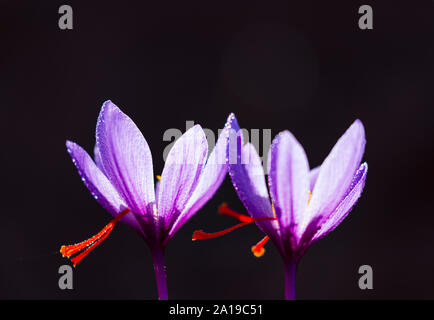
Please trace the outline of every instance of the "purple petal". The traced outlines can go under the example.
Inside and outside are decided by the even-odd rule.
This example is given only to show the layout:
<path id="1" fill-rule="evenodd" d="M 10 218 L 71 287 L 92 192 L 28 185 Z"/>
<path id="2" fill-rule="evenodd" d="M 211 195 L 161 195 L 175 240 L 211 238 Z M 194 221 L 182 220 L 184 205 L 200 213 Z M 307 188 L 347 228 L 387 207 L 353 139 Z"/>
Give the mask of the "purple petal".
<path id="1" fill-rule="evenodd" d="M 359 198 L 363 190 L 365 184 L 368 168 L 367 163 L 363 163 L 358 170 L 354 177 L 350 187 L 347 191 L 345 196 L 336 209 L 332 214 L 325 219 L 319 230 L 312 240 L 314 241 L 323 237 L 335 229 L 346 217 Z"/>
<path id="2" fill-rule="evenodd" d="M 101 156 L 101 152 L 100 152 L 97 144 L 95 144 L 94 149 L 94 158 L 96 166 L 104 173 L 105 173 L 104 170 Z"/>
<path id="3" fill-rule="evenodd" d="M 316 183 L 319 173 L 321 167 L 319 166 L 311 170 L 310 171 L 309 175 L 310 185 L 310 191 L 312 192 Z"/>
<path id="4" fill-rule="evenodd" d="M 158 203 L 158 198 L 159 192 L 160 182 L 158 179 L 155 183 L 155 191 L 156 199 L 156 203 Z"/>
<path id="5" fill-rule="evenodd" d="M 166 229 L 169 229 L 183 210 L 187 202 L 191 196 L 197 184 L 205 162 L 207 154 L 208 146 L 205 134 L 199 125 L 195 125 L 179 138 L 175 143 L 168 154 L 164 168 L 161 177 L 159 188 L 157 209 L 158 207 L 158 215 L 164 220 Z"/>
<path id="6" fill-rule="evenodd" d="M 254 147 L 250 142 L 244 145 L 238 124 L 235 117 L 231 123 L 229 134 L 228 156 L 229 166 L 229 173 L 236 191 L 239 197 L 249 214 L 254 218 L 262 218 L 264 217 L 273 218 L 274 216 L 269 197 L 264 175 L 264 172 L 261 161 Z M 276 236 L 278 228 L 276 221 L 257 221 L 257 225 L 269 236 Z"/>
<path id="7" fill-rule="evenodd" d="M 292 134 L 288 131 L 283 131 L 275 138 L 271 147 L 270 171 L 268 179 L 270 190 L 270 195 L 273 200 L 275 212 L 279 222 L 281 233 L 288 232 L 288 239 L 294 237 L 298 238 L 298 225 L 308 205 L 309 193 L 309 164 L 304 149 Z M 294 241 L 294 249 L 296 242 Z"/>
<path id="8" fill-rule="evenodd" d="M 126 115 L 116 106 L 110 100 L 103 104 L 98 120 L 96 132 L 96 136 L 97 146 L 101 155 L 101 161 L 105 174 L 127 204 L 130 210 L 138 214 L 147 214 L 151 204 L 155 203 L 154 180 L 151 154 L 147 143 L 140 131 L 131 119 Z"/>
<path id="9" fill-rule="evenodd" d="M 350 186 L 355 173 L 359 166 L 364 152 L 365 144 L 365 135 L 363 126 L 360 120 L 356 120 L 338 141 L 333 148 L 322 164 L 312 194 L 312 196 L 303 225 L 306 226 L 313 220 L 321 220 L 321 217 L 329 214 L 334 211 Z"/>
<path id="10" fill-rule="evenodd" d="M 225 178 L 227 171 L 227 165 L 226 161 L 228 138 L 228 126 L 234 114 L 231 114 L 228 118 L 227 122 L 217 141 L 216 145 L 210 155 L 201 174 L 197 186 L 187 204 L 170 231 L 169 238 L 171 238 L 181 226 L 195 214 L 213 196 Z"/>
<path id="11" fill-rule="evenodd" d="M 85 150 L 78 145 L 70 141 L 66 142 L 67 149 L 74 163 L 77 168 L 82 180 L 93 196 L 100 204 L 104 208 L 115 217 L 124 209 L 126 208 L 126 205 L 108 179 L 100 170 Z M 127 214 L 120 220 L 136 230 L 141 230 L 133 214 Z"/>

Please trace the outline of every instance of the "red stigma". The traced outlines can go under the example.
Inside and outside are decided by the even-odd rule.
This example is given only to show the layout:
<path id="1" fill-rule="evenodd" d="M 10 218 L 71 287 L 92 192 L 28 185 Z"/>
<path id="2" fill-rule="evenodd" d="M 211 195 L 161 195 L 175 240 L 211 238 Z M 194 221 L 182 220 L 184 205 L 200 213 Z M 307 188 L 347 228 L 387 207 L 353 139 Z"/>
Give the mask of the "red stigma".
<path id="1" fill-rule="evenodd" d="M 209 239 L 218 237 L 228 233 L 236 229 L 244 226 L 250 223 L 250 222 L 246 223 L 241 223 L 224 230 L 218 232 L 212 233 L 207 233 L 202 231 L 204 230 L 198 230 L 194 231 L 192 238 L 192 240 L 203 239 Z"/>
<path id="2" fill-rule="evenodd" d="M 227 204 L 228 203 L 222 203 L 218 208 L 218 212 L 223 215 L 229 216 L 234 218 L 242 222 L 246 223 L 250 223 L 254 221 L 254 219 L 249 216 L 241 214 L 231 209 Z"/>
<path id="3" fill-rule="evenodd" d="M 76 253 L 82 251 L 80 254 L 70 259 L 74 267 L 88 254 L 102 242 L 106 239 L 111 232 L 118 221 L 125 215 L 131 211 L 127 208 L 121 212 L 110 222 L 100 231 L 95 235 L 88 239 L 79 243 L 71 245 L 61 245 L 60 252 L 64 258 L 65 257 L 69 258 Z"/>
<path id="4" fill-rule="evenodd" d="M 269 220 L 276 220 L 276 218 L 261 217 L 259 218 L 253 218 L 249 216 L 241 214 L 233 210 L 225 203 L 224 203 L 219 206 L 218 211 L 221 214 L 229 216 L 234 218 L 240 221 L 241 223 L 226 229 L 217 232 L 211 233 L 207 233 L 202 230 L 197 230 L 193 232 L 192 240 L 205 239 L 209 239 L 218 237 L 226 234 L 234 230 L 249 224 L 256 221 Z"/>

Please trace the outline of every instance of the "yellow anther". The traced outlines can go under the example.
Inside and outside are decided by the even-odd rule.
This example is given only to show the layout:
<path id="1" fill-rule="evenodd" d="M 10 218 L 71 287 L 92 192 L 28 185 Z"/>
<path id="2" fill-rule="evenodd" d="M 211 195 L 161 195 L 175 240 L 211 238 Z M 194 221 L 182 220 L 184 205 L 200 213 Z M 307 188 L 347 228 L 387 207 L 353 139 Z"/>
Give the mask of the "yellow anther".
<path id="1" fill-rule="evenodd" d="M 274 218 L 277 218 L 275 210 L 274 203 L 272 203 L 272 210 Z"/>
<path id="2" fill-rule="evenodd" d="M 265 251 L 264 245 L 266 244 L 269 239 L 269 236 L 265 236 L 264 238 L 255 245 L 251 247 L 251 250 L 254 255 L 259 258 L 260 257 L 264 255 Z"/>
<path id="3" fill-rule="evenodd" d="M 254 256 L 258 258 L 263 256 L 266 250 L 262 247 L 258 248 L 256 246 L 252 246 L 251 250 L 254 255 Z"/>
<path id="4" fill-rule="evenodd" d="M 312 194 L 309 190 L 309 194 L 307 206 L 309 206 L 312 196 Z"/>

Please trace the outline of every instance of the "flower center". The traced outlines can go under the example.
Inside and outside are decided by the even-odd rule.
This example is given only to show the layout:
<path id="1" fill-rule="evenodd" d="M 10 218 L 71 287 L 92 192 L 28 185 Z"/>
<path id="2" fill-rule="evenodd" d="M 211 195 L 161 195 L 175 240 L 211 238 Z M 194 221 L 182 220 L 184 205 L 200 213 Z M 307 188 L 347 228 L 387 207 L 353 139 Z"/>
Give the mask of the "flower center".
<path id="1" fill-rule="evenodd" d="M 205 239 L 209 239 L 218 237 L 226 234 L 234 230 L 254 222 L 256 221 L 271 220 L 276 220 L 276 216 L 272 218 L 268 217 L 253 218 L 249 216 L 241 214 L 233 210 L 225 203 L 224 203 L 219 206 L 218 211 L 221 214 L 232 217 L 240 221 L 240 223 L 236 225 L 218 232 L 211 233 L 207 233 L 202 230 L 197 230 L 193 232 L 192 240 Z M 254 246 L 251 249 L 253 253 L 256 257 L 260 257 L 264 254 L 265 250 L 263 247 L 270 237 L 267 236 Z"/>
<path id="2" fill-rule="evenodd" d="M 102 242 L 106 239 L 111 232 L 118 221 L 125 215 L 131 211 L 127 208 L 121 212 L 109 223 L 100 231 L 96 234 L 90 238 L 86 240 L 76 244 L 70 245 L 61 245 L 60 252 L 64 258 L 65 257 L 69 258 L 76 253 L 82 251 L 80 254 L 70 259 L 74 267 L 88 254 Z"/>

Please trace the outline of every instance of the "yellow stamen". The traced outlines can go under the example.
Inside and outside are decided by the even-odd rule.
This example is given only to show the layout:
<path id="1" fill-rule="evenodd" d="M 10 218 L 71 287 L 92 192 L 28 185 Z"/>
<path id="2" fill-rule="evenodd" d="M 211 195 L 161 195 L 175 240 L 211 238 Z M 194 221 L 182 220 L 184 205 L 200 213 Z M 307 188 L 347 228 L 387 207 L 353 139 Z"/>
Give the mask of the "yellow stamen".
<path id="1" fill-rule="evenodd" d="M 161 180 L 161 176 L 159 175 L 156 176 L 157 180 L 161 181 L 159 180 Z"/>
<path id="2" fill-rule="evenodd" d="M 264 246 L 269 239 L 268 235 L 267 237 L 266 235 L 264 238 L 255 245 L 251 247 L 251 250 L 254 255 L 254 256 L 258 258 L 263 256 L 266 250 L 265 250 Z"/>
<path id="3" fill-rule="evenodd" d="M 263 256 L 266 250 L 263 247 L 258 249 L 259 250 L 254 250 L 255 246 L 252 246 L 252 253 L 253 253 L 255 257 L 259 258 Z"/>
<path id="4" fill-rule="evenodd" d="M 275 210 L 274 203 L 272 203 L 272 210 L 274 218 L 278 219 L 277 218 Z"/>
<path id="5" fill-rule="evenodd" d="M 312 194 L 309 190 L 309 194 L 307 206 L 309 206 L 312 196 Z"/>

